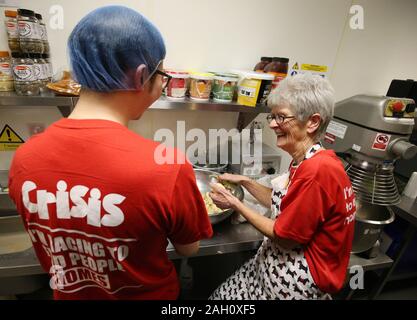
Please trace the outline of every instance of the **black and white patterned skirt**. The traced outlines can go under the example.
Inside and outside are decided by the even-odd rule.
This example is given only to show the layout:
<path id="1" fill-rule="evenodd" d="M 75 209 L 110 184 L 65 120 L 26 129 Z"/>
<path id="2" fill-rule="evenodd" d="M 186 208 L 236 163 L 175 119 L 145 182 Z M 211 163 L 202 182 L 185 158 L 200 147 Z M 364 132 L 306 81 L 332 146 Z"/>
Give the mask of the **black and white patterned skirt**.
<path id="1" fill-rule="evenodd" d="M 310 273 L 302 248 L 296 248 L 292 250 L 285 250 L 273 243 L 270 239 L 266 238 L 263 242 L 256 255 L 248 261 L 230 277 L 214 291 L 209 299 L 214 300 L 292 300 L 325 299 L 330 297 L 322 292 L 315 284 Z"/>

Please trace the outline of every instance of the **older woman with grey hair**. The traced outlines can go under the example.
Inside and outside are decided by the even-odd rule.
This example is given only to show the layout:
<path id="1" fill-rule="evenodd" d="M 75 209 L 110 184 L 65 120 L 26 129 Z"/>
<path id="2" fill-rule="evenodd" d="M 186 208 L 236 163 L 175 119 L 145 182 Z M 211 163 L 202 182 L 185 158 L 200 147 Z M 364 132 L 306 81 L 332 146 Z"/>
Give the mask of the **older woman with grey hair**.
<path id="1" fill-rule="evenodd" d="M 215 185 L 210 195 L 217 206 L 221 208 L 233 208 L 266 237 L 254 257 L 247 262 L 213 292 L 211 299 L 323 299 L 340 290 L 344 282 L 349 260 L 353 235 L 353 218 L 355 214 L 355 200 L 350 181 L 344 170 L 343 165 L 332 150 L 326 150 L 321 146 L 320 140 L 333 114 L 334 102 L 334 94 L 330 83 L 322 77 L 308 74 L 285 78 L 270 95 L 267 101 L 272 113 L 267 118 L 271 129 L 275 132 L 277 146 L 291 155 L 293 159 L 288 172 L 272 180 L 272 189 L 268 188 L 242 175 L 223 174 L 219 179 L 241 184 L 245 188 L 263 205 L 272 208 L 272 217 L 264 217 L 246 206 L 226 190 Z"/>

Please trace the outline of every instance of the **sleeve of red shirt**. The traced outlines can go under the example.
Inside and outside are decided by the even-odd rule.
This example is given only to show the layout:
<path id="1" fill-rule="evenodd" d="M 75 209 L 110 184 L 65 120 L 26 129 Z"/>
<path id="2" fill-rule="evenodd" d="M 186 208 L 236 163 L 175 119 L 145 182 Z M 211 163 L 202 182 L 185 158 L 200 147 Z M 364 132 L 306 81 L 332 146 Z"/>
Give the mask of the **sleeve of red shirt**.
<path id="1" fill-rule="evenodd" d="M 324 222 L 326 214 L 333 204 L 333 200 L 329 197 L 323 188 L 315 180 L 311 179 L 307 180 L 303 179 L 297 179 L 291 185 L 281 204 L 281 213 L 276 220 L 274 226 L 274 232 L 279 237 L 292 240 L 301 244 L 307 244 L 312 238 L 318 229 L 320 224 Z"/>
<path id="2" fill-rule="evenodd" d="M 171 203 L 171 228 L 168 235 L 169 239 L 174 243 L 179 244 L 189 244 L 205 238 L 210 238 L 213 233 L 212 227 L 206 209 L 202 196 L 197 186 L 194 172 L 191 165 L 187 163 L 182 165 L 181 165 L 173 192 Z"/>

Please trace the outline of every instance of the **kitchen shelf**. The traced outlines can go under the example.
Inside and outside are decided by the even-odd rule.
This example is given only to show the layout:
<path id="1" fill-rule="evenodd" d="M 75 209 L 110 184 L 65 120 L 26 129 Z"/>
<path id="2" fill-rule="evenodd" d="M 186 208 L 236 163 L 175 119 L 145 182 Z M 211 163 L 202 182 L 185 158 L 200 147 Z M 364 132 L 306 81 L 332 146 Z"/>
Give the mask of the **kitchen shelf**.
<path id="1" fill-rule="evenodd" d="M 256 114 L 269 112 L 269 108 L 263 105 L 259 105 L 255 107 L 250 107 L 241 105 L 234 103 L 221 103 L 210 100 L 205 102 L 196 101 L 189 98 L 187 98 L 184 100 L 170 100 L 164 97 L 160 97 L 149 109 L 168 110 L 179 110 L 202 111 L 210 111 L 233 112 L 254 113 Z"/>
<path id="2" fill-rule="evenodd" d="M 259 113 L 269 113 L 269 108 L 264 105 L 258 105 L 255 107 L 250 107 L 244 106 L 234 103 L 220 103 L 212 101 L 202 102 L 192 100 L 188 98 L 184 100 L 170 100 L 165 97 L 160 97 L 148 110 L 171 110 L 194 111 L 206 111 L 229 112 L 235 112 L 239 113 L 237 128 L 240 130 L 247 126 Z M 56 106 L 64 117 L 68 116 L 78 100 L 78 97 L 72 97 L 58 96 L 52 93 L 46 93 L 39 96 L 20 96 L 13 92 L 2 92 L 0 95 L 0 106 L 30 107 L 49 106 Z"/>
<path id="3" fill-rule="evenodd" d="M 18 95 L 14 92 L 0 92 L 0 105 L 3 106 L 56 106 L 60 105 L 65 106 L 73 106 L 73 102 L 71 97 L 57 96 L 51 93 L 48 93 L 37 96 L 22 96 Z"/>
<path id="4" fill-rule="evenodd" d="M 258 105 L 255 107 L 250 107 L 241 105 L 234 103 L 219 103 L 211 100 L 206 102 L 197 101 L 187 98 L 184 100 L 170 100 L 165 97 L 160 97 L 150 108 L 150 110 L 168 110 L 201 111 L 235 112 L 239 113 L 236 127 L 240 131 L 251 123 L 255 119 L 258 114 L 263 113 L 269 113 L 270 111 L 268 107 L 264 105 Z"/>
<path id="5" fill-rule="evenodd" d="M 22 96 L 18 95 L 14 92 L 0 92 L 0 106 L 27 107 L 54 106 L 58 108 L 63 116 L 66 117 L 69 115 L 74 105 L 74 97 L 58 96 L 51 93 L 45 93 L 41 95 L 37 96 Z"/>

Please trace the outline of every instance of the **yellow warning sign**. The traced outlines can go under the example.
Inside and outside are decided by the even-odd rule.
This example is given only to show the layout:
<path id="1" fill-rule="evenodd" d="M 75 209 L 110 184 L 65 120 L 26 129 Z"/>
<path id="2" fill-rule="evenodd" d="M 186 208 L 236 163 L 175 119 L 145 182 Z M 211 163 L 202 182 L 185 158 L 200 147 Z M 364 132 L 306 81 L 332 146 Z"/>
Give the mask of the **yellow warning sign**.
<path id="1" fill-rule="evenodd" d="M 20 145 L 24 143 L 24 141 L 10 126 L 6 124 L 0 133 L 0 151 L 15 151 Z"/>
<path id="2" fill-rule="evenodd" d="M 313 71 L 323 73 L 327 72 L 327 66 L 323 66 L 310 64 L 302 64 L 301 66 L 301 70 L 308 71 Z"/>
<path id="3" fill-rule="evenodd" d="M 298 70 L 299 68 L 297 61 L 293 66 L 292 69 L 294 70 Z"/>

